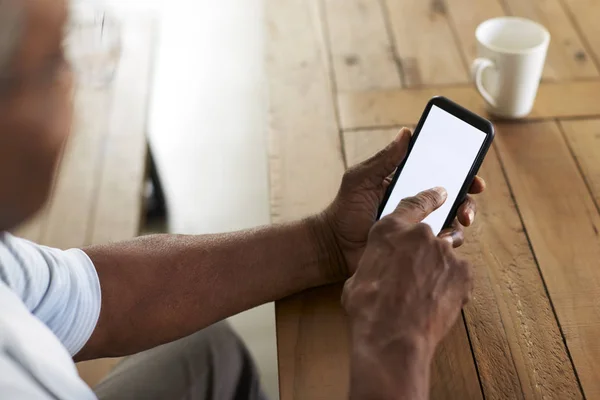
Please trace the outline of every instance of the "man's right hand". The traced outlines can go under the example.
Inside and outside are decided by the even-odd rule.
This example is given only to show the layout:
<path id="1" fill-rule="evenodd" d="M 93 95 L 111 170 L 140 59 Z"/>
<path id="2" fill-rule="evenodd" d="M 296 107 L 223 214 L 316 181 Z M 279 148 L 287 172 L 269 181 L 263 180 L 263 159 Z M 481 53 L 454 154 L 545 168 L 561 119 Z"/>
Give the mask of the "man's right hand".
<path id="1" fill-rule="evenodd" d="M 437 188 L 420 193 L 414 197 L 403 200 L 394 212 L 375 224 L 370 232 L 367 246 L 356 273 L 345 285 L 342 300 L 351 322 L 353 350 L 352 355 L 351 399 L 427 399 L 429 388 L 429 368 L 436 346 L 449 330 L 469 298 L 472 287 L 471 265 L 457 257 L 448 238 L 443 239 L 435 237 L 429 227 L 420 221 L 443 204 L 447 196 L 445 190 Z"/>

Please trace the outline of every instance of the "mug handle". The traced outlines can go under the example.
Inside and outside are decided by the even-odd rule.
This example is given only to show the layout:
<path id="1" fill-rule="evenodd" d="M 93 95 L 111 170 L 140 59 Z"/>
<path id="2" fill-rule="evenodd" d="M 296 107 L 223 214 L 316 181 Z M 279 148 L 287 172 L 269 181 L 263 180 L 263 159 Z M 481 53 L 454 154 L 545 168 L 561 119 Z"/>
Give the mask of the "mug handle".
<path id="1" fill-rule="evenodd" d="M 484 87 L 482 82 L 483 72 L 488 68 L 492 68 L 495 66 L 494 62 L 489 59 L 485 58 L 476 58 L 472 64 L 471 70 L 471 74 L 474 81 L 477 89 L 482 97 L 493 107 L 497 107 L 496 101 L 491 95 Z"/>

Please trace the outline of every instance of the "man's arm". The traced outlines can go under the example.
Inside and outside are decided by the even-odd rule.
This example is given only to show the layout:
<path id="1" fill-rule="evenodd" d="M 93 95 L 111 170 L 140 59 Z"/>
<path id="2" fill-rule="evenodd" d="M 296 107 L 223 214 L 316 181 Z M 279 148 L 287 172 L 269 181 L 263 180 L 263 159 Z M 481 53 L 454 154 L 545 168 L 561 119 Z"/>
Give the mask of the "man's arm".
<path id="1" fill-rule="evenodd" d="M 222 319 L 266 302 L 276 300 L 312 287 L 343 280 L 354 274 L 365 249 L 370 231 L 387 186 L 387 178 L 403 159 L 411 139 L 410 130 L 402 129 L 396 139 L 386 148 L 368 160 L 348 170 L 344 176 L 340 190 L 335 200 L 323 213 L 300 222 L 223 235 L 191 236 L 158 235 L 137 239 L 126 243 L 92 247 L 84 249 L 95 265 L 100 281 L 102 293 L 102 307 L 99 320 L 91 338 L 76 358 L 80 360 L 130 354 L 183 337 Z M 464 225 L 470 225 L 475 211 L 475 202 L 469 197 L 458 211 L 458 220 Z M 462 229 L 446 233 L 448 238 L 458 245 L 462 240 Z M 484 189 L 483 181 L 477 177 L 471 189 L 472 194 Z"/>
<path id="2" fill-rule="evenodd" d="M 89 341 L 76 357 L 77 361 L 102 357 L 129 355 L 186 336 L 225 318 L 267 302 L 282 298 L 308 288 L 343 279 L 343 275 L 330 267 L 338 264 L 329 250 L 336 248 L 317 216 L 298 222 L 227 234 L 198 236 L 158 235 L 144 237 L 122 243 L 84 248 L 94 264 L 98 274 L 102 291 L 102 305 L 99 321 Z"/>

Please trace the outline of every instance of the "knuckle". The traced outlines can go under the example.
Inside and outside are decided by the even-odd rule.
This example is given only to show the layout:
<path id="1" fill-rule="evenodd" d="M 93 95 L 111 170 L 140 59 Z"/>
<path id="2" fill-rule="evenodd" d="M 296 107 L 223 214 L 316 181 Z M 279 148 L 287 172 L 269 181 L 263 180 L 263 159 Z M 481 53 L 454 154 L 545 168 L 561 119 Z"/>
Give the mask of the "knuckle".
<path id="1" fill-rule="evenodd" d="M 369 238 L 375 239 L 377 240 L 388 237 L 395 229 L 397 223 L 394 218 L 391 218 L 391 216 L 386 216 L 379 221 L 375 224 L 374 224 L 369 233 Z"/>
<path id="2" fill-rule="evenodd" d="M 371 229 L 369 233 L 369 239 L 378 243 L 393 246 L 398 244 L 398 237 L 404 229 L 404 225 L 400 219 L 389 216 L 384 218 L 375 224 Z"/>
<path id="3" fill-rule="evenodd" d="M 452 252 L 453 247 L 451 243 L 445 240 L 439 240 L 435 243 L 437 243 L 437 249 L 440 253 L 446 257 L 448 257 Z"/>
<path id="4" fill-rule="evenodd" d="M 342 178 L 342 182 L 341 185 L 342 189 L 345 189 L 352 188 L 356 183 L 358 172 L 357 167 L 352 167 L 345 172 Z"/>
<path id="5" fill-rule="evenodd" d="M 388 231 L 392 230 L 395 231 L 404 226 L 404 222 L 403 219 L 398 216 L 394 214 L 390 214 L 380 220 L 376 225 L 380 225 L 380 229 L 384 231 Z"/>
<path id="6" fill-rule="evenodd" d="M 369 279 L 357 279 L 356 277 L 352 277 L 345 283 L 342 295 L 341 302 L 343 307 L 349 315 L 351 315 L 359 311 L 365 304 L 370 303 L 380 295 L 381 289 L 380 281 Z"/>
<path id="7" fill-rule="evenodd" d="M 428 224 L 423 223 L 419 223 L 414 226 L 413 231 L 416 236 L 421 239 L 427 240 L 435 238 L 434 237 L 433 232 L 431 228 Z"/>
<path id="8" fill-rule="evenodd" d="M 368 169 L 363 162 L 362 164 L 355 165 L 347 170 L 344 174 L 342 178 L 341 187 L 342 191 L 346 191 L 347 192 L 355 190 L 357 187 L 361 187 L 365 185 L 365 180 L 368 179 Z"/>

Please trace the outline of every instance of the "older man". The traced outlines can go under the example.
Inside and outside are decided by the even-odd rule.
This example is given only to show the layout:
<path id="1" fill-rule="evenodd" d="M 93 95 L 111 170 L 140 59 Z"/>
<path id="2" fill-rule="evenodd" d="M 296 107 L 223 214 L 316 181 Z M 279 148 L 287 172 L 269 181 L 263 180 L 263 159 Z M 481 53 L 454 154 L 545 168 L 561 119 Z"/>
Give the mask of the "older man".
<path id="1" fill-rule="evenodd" d="M 34 214 L 45 203 L 70 124 L 72 75 L 62 51 L 63 30 L 68 11 L 64 0 L 0 0 L 0 399 L 186 398 L 209 399 L 263 399 L 251 359 L 230 328 L 217 321 L 253 307 L 309 288 L 347 279 L 342 301 L 349 314 L 352 332 L 351 398 L 361 399 L 426 398 L 428 394 L 429 366 L 435 347 L 450 327 L 470 293 L 470 266 L 456 258 L 451 246 L 463 242 L 460 225 L 435 238 L 421 220 L 445 201 L 445 189 L 435 188 L 403 201 L 395 212 L 374 225 L 374 217 L 391 174 L 405 155 L 411 132 L 402 129 L 397 139 L 381 152 L 345 175 L 337 198 L 324 212 L 297 222 L 229 234 L 201 236 L 156 235 L 124 243 L 61 251 L 16 238 L 7 232 Z M 79 379 L 73 361 L 136 354 L 126 359 L 94 392 Z M 469 197 L 459 210 L 458 219 L 463 226 L 472 224 L 476 205 Z M 472 192 L 483 191 L 483 181 L 476 179 Z"/>

